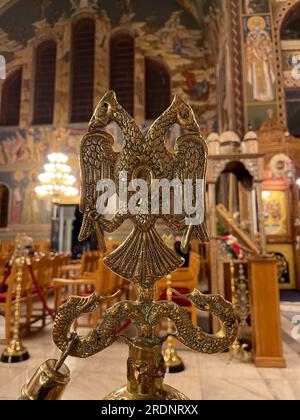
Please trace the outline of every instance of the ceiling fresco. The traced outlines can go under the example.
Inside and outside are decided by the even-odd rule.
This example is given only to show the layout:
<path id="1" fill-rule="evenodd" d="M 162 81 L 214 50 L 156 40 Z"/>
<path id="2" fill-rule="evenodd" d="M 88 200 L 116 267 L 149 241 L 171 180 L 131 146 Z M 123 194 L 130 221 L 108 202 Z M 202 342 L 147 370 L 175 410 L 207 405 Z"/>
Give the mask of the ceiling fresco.
<path id="1" fill-rule="evenodd" d="M 172 13 L 182 6 L 182 23 L 189 28 L 197 28 L 201 22 L 204 22 L 205 17 L 209 12 L 209 8 L 215 5 L 219 1 L 197 0 L 153 0 L 149 1 L 131 0 L 77 0 L 19 0 L 9 8 L 2 13 L 0 17 L 0 26 L 1 30 L 7 33 L 9 38 L 20 43 L 25 44 L 28 40 L 34 36 L 34 23 L 44 19 L 52 26 L 60 17 L 67 17 L 71 15 L 75 9 L 87 5 L 91 6 L 100 12 L 104 10 L 114 25 L 118 25 L 124 14 L 132 14 L 133 20 L 145 21 L 149 23 L 154 31 L 160 28 L 168 19 Z"/>

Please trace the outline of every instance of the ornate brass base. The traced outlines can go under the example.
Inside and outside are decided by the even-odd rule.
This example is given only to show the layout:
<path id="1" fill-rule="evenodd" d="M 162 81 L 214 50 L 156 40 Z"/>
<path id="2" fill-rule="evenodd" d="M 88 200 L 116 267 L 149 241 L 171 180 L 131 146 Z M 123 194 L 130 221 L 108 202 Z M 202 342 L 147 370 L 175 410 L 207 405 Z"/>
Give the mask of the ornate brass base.
<path id="1" fill-rule="evenodd" d="M 236 340 L 230 348 L 229 350 L 230 354 L 229 359 L 229 363 L 235 358 L 241 358 L 243 362 L 248 362 L 249 360 L 249 354 L 247 350 L 248 349 L 248 345 L 245 343 L 243 344 L 238 341 L 240 340 Z"/>
<path id="2" fill-rule="evenodd" d="M 19 340 L 11 340 L 7 348 L 6 348 L 1 356 L 1 362 L 10 364 L 22 362 L 28 360 L 30 356 L 27 350 L 21 343 Z"/>
<path id="3" fill-rule="evenodd" d="M 132 394 L 128 392 L 128 388 L 129 387 L 125 386 L 113 392 L 104 398 L 104 400 L 162 400 L 190 400 L 185 395 L 168 385 L 164 385 L 162 389 L 157 391 L 155 395 L 144 395 Z"/>
<path id="4" fill-rule="evenodd" d="M 127 363 L 127 370 L 128 384 L 105 397 L 105 400 L 188 400 L 187 397 L 175 389 L 163 383 L 166 370 L 164 359 L 162 355 L 162 348 L 161 344 L 152 346 L 140 344 L 130 344 L 129 357 Z"/>

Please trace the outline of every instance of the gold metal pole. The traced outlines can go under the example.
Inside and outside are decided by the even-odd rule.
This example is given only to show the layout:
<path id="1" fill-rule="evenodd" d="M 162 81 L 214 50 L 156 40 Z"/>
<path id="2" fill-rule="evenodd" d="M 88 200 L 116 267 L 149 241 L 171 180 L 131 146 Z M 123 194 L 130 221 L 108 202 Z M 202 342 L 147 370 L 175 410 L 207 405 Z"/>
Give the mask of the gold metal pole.
<path id="1" fill-rule="evenodd" d="M 230 354 L 229 363 L 235 358 L 240 356 L 241 357 L 243 361 L 247 362 L 249 360 L 248 353 L 245 348 L 249 347 L 245 344 L 241 344 L 238 338 L 238 336 L 230 348 Z M 238 301 L 237 296 L 237 292 L 235 282 L 235 263 L 233 259 L 231 259 L 230 264 L 230 273 L 231 285 L 232 301 L 232 305 L 235 311 L 237 310 Z"/>
<path id="2" fill-rule="evenodd" d="M 22 285 L 24 268 L 26 263 L 26 256 L 28 252 L 25 245 L 26 241 L 25 238 L 28 239 L 25 235 L 18 235 L 16 241 L 16 249 L 14 258 L 14 262 L 16 265 L 16 292 L 14 310 L 14 321 L 13 336 L 7 347 L 4 351 L 1 357 L 1 361 L 4 363 L 15 363 L 22 362 L 29 359 L 29 354 L 27 350 L 23 345 L 21 341 L 20 334 L 20 303 L 22 291 Z"/>
<path id="3" fill-rule="evenodd" d="M 163 356 L 165 361 L 166 369 L 166 373 L 178 373 L 184 371 L 185 369 L 183 361 L 178 355 L 173 345 L 173 341 L 172 337 L 173 329 L 172 321 L 168 318 L 168 327 L 167 332 L 168 334 L 167 345 L 164 351 Z M 172 275 L 170 274 L 166 277 L 167 283 L 167 300 L 172 303 Z"/>
<path id="4" fill-rule="evenodd" d="M 231 286 L 232 302 L 234 309 L 236 306 L 237 300 L 235 282 L 235 265 L 234 260 L 231 259 L 230 264 L 230 274 Z"/>

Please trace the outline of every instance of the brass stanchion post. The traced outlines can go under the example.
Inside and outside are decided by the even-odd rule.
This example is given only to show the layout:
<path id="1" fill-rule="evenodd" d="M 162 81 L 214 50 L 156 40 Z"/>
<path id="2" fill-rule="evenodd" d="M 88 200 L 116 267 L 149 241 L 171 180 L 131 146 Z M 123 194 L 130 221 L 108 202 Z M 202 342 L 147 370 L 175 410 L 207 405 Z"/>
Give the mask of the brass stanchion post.
<path id="1" fill-rule="evenodd" d="M 178 355 L 173 345 L 173 340 L 171 335 L 173 331 L 172 321 L 168 318 L 168 327 L 167 332 L 168 334 L 167 345 L 164 351 L 163 357 L 164 357 L 166 368 L 166 373 L 178 373 L 184 371 L 185 369 L 183 361 Z M 167 283 L 167 300 L 172 303 L 172 276 L 171 274 L 166 277 Z"/>
<path id="2" fill-rule="evenodd" d="M 249 358 L 246 349 L 248 347 L 247 344 L 241 344 L 238 338 L 238 336 L 230 348 L 230 356 L 229 363 L 235 358 L 239 356 L 241 357 L 243 361 L 247 362 Z M 235 265 L 234 260 L 231 259 L 230 264 L 230 275 L 231 285 L 232 301 L 232 305 L 235 311 L 236 309 L 237 311 L 237 305 L 238 303 L 236 287 L 235 282 Z"/>
<path id="3" fill-rule="evenodd" d="M 26 263 L 26 257 L 28 253 L 28 249 L 26 247 L 28 244 L 28 237 L 23 234 L 18 234 L 16 241 L 16 248 L 14 257 L 14 261 L 16 265 L 16 283 L 14 313 L 14 321 L 13 336 L 7 347 L 4 351 L 1 357 L 1 362 L 6 363 L 16 363 L 24 361 L 29 359 L 29 354 L 27 350 L 23 345 L 21 341 L 20 334 L 20 303 L 22 291 L 23 270 Z"/>

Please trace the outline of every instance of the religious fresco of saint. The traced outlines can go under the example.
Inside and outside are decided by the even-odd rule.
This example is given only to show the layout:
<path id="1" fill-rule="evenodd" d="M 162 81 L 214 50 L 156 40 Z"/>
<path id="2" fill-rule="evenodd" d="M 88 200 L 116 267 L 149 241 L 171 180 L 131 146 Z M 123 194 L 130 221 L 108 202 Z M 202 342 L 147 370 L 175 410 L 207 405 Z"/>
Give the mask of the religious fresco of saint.
<path id="1" fill-rule="evenodd" d="M 293 248 L 290 244 L 280 244 L 278 247 L 278 244 L 267 244 L 267 251 L 275 257 L 277 261 L 278 275 L 278 280 L 281 289 L 295 289 L 296 285 L 295 281 L 296 277 L 294 261 Z"/>
<path id="2" fill-rule="evenodd" d="M 21 129 L 10 131 L 0 131 L 0 172 L 4 171 L 8 169 L 17 167 L 22 169 L 37 165 L 41 166 L 46 163 L 48 154 L 57 149 L 69 156 L 70 161 L 78 166 L 77 159 L 77 155 L 80 139 L 85 130 L 84 128 L 80 129 L 67 127 L 61 127 L 52 129 L 52 127 L 31 127 L 27 130 Z"/>
<path id="3" fill-rule="evenodd" d="M 278 113 L 277 104 L 265 104 L 261 103 L 263 104 L 252 104 L 247 107 L 247 112 L 249 124 L 250 128 L 255 131 L 260 129 L 264 123 L 268 120 L 270 115 L 272 115 L 272 119 L 273 118 L 277 119 Z"/>
<path id="4" fill-rule="evenodd" d="M 247 79 L 248 89 L 248 102 L 273 102 L 276 98 L 276 78 L 274 66 L 274 57 L 272 39 L 271 19 L 270 16 L 254 16 L 252 17 L 244 17 L 244 32 L 245 38 L 246 60 Z"/>
<path id="5" fill-rule="evenodd" d="M 16 131 L 0 131 L 0 167 L 3 166 L 15 165 L 18 163 L 24 163 L 29 162 L 32 158 L 32 149 L 28 141 L 26 133 L 24 130 L 20 130 Z"/>
<path id="6" fill-rule="evenodd" d="M 79 173 L 77 152 L 82 134 L 86 131 L 77 128 L 61 127 L 53 129 L 50 127 L 40 127 L 34 128 L 32 127 L 27 130 L 20 129 L 12 131 L 4 131 L 0 132 L 0 178 L 8 187 L 10 191 L 10 202 L 9 223 L 12 225 L 18 224 L 23 225 L 34 225 L 49 224 L 51 220 L 51 202 L 48 200 L 42 200 L 38 198 L 35 192 L 35 187 L 39 185 L 38 175 L 43 171 L 43 166 L 47 161 L 47 155 L 55 150 L 55 146 L 60 151 L 67 154 L 74 172 L 77 175 L 78 183 L 80 178 Z"/>
<path id="7" fill-rule="evenodd" d="M 298 50 L 293 50 L 283 51 L 282 55 L 283 57 L 283 61 L 282 59 L 283 64 L 284 78 L 285 87 L 288 88 L 300 88 L 300 49 Z"/>
<path id="8" fill-rule="evenodd" d="M 279 235 L 282 236 L 288 234 L 288 229 L 287 206 L 287 199 L 285 191 L 269 191 L 264 195 L 263 193 L 264 217 L 264 222 L 266 234 L 269 236 Z"/>
<path id="9" fill-rule="evenodd" d="M 39 224 L 46 224 L 50 223 L 51 217 L 51 202 L 47 200 L 40 200 L 37 196 L 34 189 L 39 183 L 38 179 L 39 171 L 37 170 L 18 170 L 14 172 L 1 172 L 1 181 L 10 188 L 10 208 L 9 221 L 11 225 L 18 224 L 28 225 Z"/>

